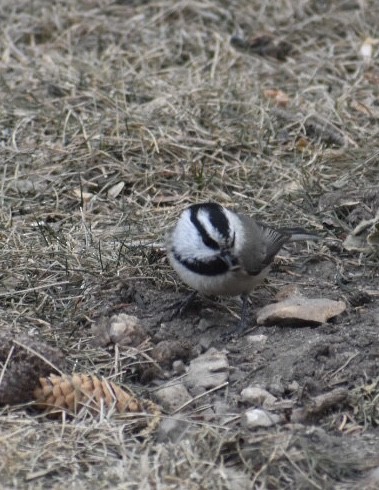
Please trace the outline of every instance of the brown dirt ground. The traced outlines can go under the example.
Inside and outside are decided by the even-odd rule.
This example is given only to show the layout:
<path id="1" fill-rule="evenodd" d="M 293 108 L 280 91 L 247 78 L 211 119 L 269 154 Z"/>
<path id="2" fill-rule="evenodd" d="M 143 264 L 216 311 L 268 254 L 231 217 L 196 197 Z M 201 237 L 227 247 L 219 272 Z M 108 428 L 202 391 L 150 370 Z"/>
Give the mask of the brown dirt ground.
<path id="1" fill-rule="evenodd" d="M 51 420 L 25 405 L 4 405 L 0 410 L 0 477 L 2 488 L 249 489 L 330 489 L 379 488 L 379 266 L 376 245 L 358 250 L 346 250 L 342 241 L 364 220 L 373 220 L 379 209 L 379 92 L 378 43 L 379 7 L 377 0 L 299 1 L 114 1 L 89 0 L 58 2 L 15 0 L 0 5 L 0 155 L 1 159 L 0 292 L 0 333 L 2 339 L 25 338 L 63 350 L 68 372 L 90 372 L 132 388 L 139 395 L 152 400 L 158 386 L 180 379 L 171 362 L 182 358 L 185 365 L 211 347 L 226 353 L 230 368 L 227 386 L 205 393 L 174 415 L 188 427 L 182 435 L 169 437 L 162 430 L 143 441 L 122 417 Z M 344 300 L 346 312 L 322 326 L 257 326 L 253 320 L 245 336 L 227 338 L 240 311 L 236 299 L 200 299 L 180 319 L 168 320 L 164 308 L 187 294 L 167 262 L 162 245 L 166 230 L 188 203 L 212 200 L 252 214 L 274 225 L 299 225 L 316 231 L 324 238 L 320 242 L 283 249 L 267 284 L 252 296 L 252 311 L 274 301 L 275 294 L 294 282 L 305 296 Z M 139 317 L 151 339 L 150 344 L 131 348 L 94 346 L 92 327 L 121 312 Z M 268 428 L 247 429 L 240 415 L 249 407 L 241 401 L 240 392 L 249 385 L 261 385 L 283 402 L 276 412 L 283 422 Z M 349 396 L 305 420 L 291 422 L 291 410 L 311 407 L 317 397 L 341 387 Z M 158 342 L 179 340 L 182 348 L 156 371 L 149 352 Z M 23 381 L 15 380 L 22 392 L 34 374 L 22 371 Z M 248 340 L 260 333 L 268 337 L 261 345 Z M 0 359 L 0 375 L 6 377 L 6 356 Z"/>

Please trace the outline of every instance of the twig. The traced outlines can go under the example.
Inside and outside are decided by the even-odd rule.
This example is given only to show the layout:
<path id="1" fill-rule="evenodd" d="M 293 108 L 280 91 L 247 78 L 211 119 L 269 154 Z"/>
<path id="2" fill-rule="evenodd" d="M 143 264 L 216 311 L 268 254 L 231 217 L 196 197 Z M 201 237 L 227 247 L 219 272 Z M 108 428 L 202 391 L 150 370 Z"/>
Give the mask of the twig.
<path id="1" fill-rule="evenodd" d="M 229 385 L 228 381 L 225 382 L 199 395 L 186 402 L 176 409 L 172 414 L 173 415 L 177 413 L 189 405 L 207 395 L 213 392 L 223 388 Z"/>

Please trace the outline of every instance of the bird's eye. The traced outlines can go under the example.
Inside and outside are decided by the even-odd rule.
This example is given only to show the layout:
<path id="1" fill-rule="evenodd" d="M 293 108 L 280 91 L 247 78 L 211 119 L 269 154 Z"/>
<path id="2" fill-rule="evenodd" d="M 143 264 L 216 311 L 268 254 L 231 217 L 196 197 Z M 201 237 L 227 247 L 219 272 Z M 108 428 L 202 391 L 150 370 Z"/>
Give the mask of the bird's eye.
<path id="1" fill-rule="evenodd" d="M 220 246 L 218 242 L 205 233 L 201 235 L 203 236 L 202 237 L 203 243 L 208 247 L 212 249 L 216 250 L 220 249 Z"/>

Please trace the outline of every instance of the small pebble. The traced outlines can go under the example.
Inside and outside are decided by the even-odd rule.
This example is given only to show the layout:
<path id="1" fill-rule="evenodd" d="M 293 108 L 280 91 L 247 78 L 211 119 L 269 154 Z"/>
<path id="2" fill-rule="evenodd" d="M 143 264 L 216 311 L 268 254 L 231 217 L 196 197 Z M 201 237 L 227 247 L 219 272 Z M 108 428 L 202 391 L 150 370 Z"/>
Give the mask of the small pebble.
<path id="1" fill-rule="evenodd" d="M 280 422 L 280 418 L 278 415 L 269 413 L 261 409 L 251 409 L 246 411 L 244 415 L 244 420 L 243 418 L 244 423 L 247 428 L 265 427 L 269 427 L 274 425 Z"/>
<path id="2" fill-rule="evenodd" d="M 256 406 L 267 406 L 271 405 L 276 401 L 276 397 L 274 396 L 266 390 L 260 387 L 248 387 L 241 391 L 241 397 L 242 401 L 247 402 Z"/>

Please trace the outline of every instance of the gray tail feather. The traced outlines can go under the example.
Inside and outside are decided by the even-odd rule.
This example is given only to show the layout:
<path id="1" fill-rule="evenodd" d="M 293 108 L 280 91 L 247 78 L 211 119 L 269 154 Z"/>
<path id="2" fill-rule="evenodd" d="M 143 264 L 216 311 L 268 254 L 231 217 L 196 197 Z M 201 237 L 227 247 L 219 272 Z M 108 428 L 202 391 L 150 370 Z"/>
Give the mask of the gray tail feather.
<path id="1" fill-rule="evenodd" d="M 279 228 L 278 231 L 284 235 L 288 236 L 290 242 L 297 241 L 315 240 L 319 240 L 321 237 L 311 232 L 309 232 L 300 227 L 294 227 L 292 228 Z"/>

